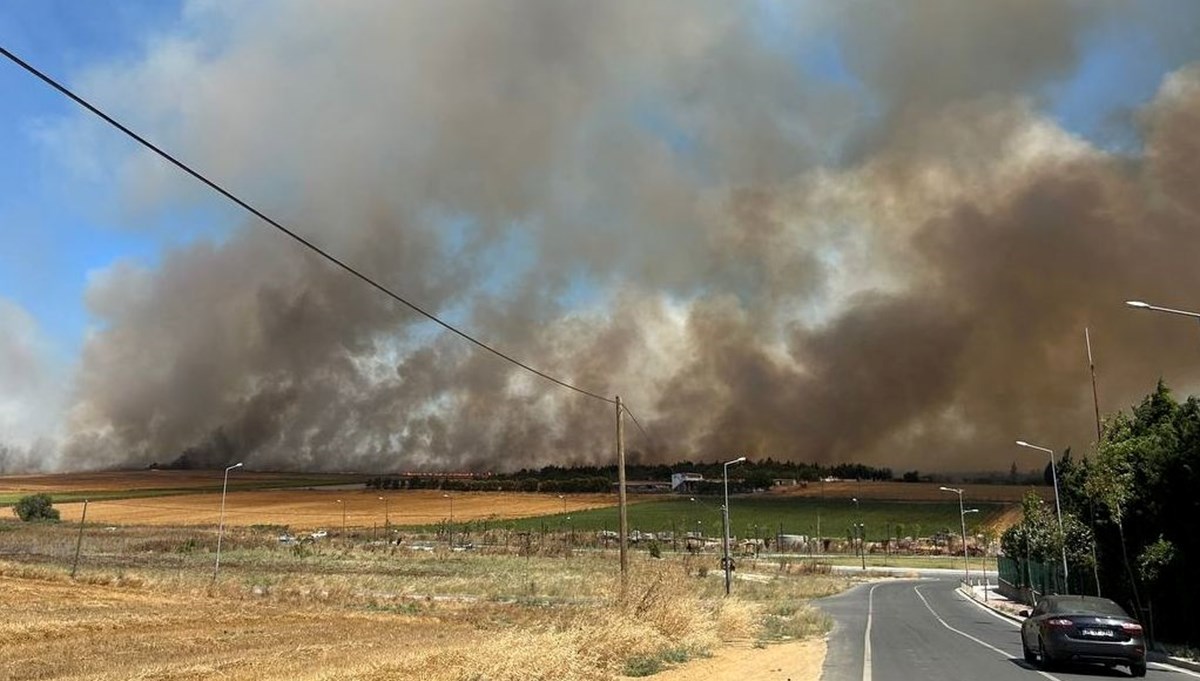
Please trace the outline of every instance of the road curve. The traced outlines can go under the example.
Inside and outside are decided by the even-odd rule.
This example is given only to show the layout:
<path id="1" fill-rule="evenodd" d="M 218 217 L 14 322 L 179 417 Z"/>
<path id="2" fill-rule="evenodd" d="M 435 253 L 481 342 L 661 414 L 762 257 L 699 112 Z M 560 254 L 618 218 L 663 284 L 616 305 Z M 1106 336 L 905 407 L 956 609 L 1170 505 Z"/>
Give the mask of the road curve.
<path id="1" fill-rule="evenodd" d="M 864 583 L 842 594 L 815 602 L 835 620 L 821 677 L 823 681 L 1067 681 L 1082 679 L 1129 678 L 1126 668 L 1108 669 L 1101 666 L 1077 665 L 1047 673 L 1023 661 L 1018 623 L 982 608 L 956 591 L 957 580 L 905 580 Z M 1187 681 L 1200 675 L 1151 663 L 1148 679 Z"/>

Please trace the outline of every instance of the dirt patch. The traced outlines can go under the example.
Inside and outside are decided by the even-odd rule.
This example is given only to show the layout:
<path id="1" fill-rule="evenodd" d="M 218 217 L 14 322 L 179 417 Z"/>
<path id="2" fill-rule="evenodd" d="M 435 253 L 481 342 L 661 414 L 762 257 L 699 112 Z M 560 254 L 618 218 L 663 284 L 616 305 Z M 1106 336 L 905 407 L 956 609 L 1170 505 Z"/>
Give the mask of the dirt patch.
<path id="1" fill-rule="evenodd" d="M 835 481 L 826 483 L 812 482 L 804 486 L 799 485 L 772 489 L 771 494 L 785 496 L 841 498 L 852 498 L 893 501 L 934 501 L 939 502 L 956 501 L 956 495 L 939 490 L 939 483 L 914 483 L 870 481 Z M 964 490 L 964 497 L 971 502 L 1019 503 L 1027 492 L 1033 491 L 1046 500 L 1053 500 L 1052 488 L 1012 485 L 955 485 Z"/>
<path id="2" fill-rule="evenodd" d="M 612 506 L 618 502 L 613 495 L 569 495 L 562 499 L 552 494 L 506 493 L 456 493 L 449 497 L 436 490 L 392 491 L 344 491 L 298 489 L 290 490 L 231 492 L 226 496 L 225 521 L 227 525 L 286 525 L 295 529 L 340 528 L 345 518 L 346 528 L 383 527 L 387 521 L 394 525 L 427 525 L 451 520 L 457 523 L 474 520 L 522 518 Z M 186 526 L 191 525 L 217 525 L 220 516 L 221 494 L 213 493 L 153 498 L 96 501 L 88 505 L 87 521 L 91 523 Z M 55 504 L 66 521 L 77 521 L 82 511 L 82 503 Z"/>
<path id="3" fill-rule="evenodd" d="M 223 471 L 199 470 L 141 470 L 16 476 L 0 476 L 0 493 L 69 493 L 87 491 L 124 491 L 154 489 L 182 489 L 221 486 L 223 479 Z M 231 484 L 269 484 L 273 482 L 294 482 L 300 480 L 310 480 L 315 483 L 332 484 L 347 482 L 363 482 L 363 475 L 314 474 L 238 471 Z"/>
<path id="4" fill-rule="evenodd" d="M 693 660 L 649 677 L 654 681 L 742 681 L 749 679 L 768 681 L 816 681 L 820 678 L 826 652 L 826 643 L 824 639 L 810 640 L 769 645 L 763 648 L 756 647 L 749 642 L 739 643 L 716 650 L 711 657 Z"/>

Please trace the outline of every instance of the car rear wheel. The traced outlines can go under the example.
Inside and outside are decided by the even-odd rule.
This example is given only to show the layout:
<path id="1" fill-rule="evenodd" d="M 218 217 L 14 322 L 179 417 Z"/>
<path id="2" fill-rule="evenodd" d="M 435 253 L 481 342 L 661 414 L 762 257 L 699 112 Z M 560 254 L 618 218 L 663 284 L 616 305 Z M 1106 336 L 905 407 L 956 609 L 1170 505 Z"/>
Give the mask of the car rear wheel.
<path id="1" fill-rule="evenodd" d="M 1145 661 L 1130 664 L 1130 674 L 1134 677 L 1145 677 L 1147 673 L 1147 666 Z"/>
<path id="2" fill-rule="evenodd" d="M 1038 659 L 1038 655 L 1026 645 L 1023 636 L 1022 639 L 1022 647 L 1024 659 L 1027 663 L 1034 664 Z"/>
<path id="3" fill-rule="evenodd" d="M 1039 649 L 1040 667 L 1047 671 L 1052 670 L 1056 667 L 1056 663 L 1047 652 L 1043 640 L 1039 638 Z"/>

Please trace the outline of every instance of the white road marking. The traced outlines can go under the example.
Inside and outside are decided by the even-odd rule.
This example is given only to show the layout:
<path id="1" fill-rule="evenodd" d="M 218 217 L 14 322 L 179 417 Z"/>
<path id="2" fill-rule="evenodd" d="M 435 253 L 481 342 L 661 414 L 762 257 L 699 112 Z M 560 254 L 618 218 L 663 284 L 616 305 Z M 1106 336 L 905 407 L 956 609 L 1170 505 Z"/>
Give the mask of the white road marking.
<path id="1" fill-rule="evenodd" d="M 982 640 L 951 626 L 935 612 L 917 586 L 914 591 L 932 615 L 946 628 L 955 633 L 997 653 L 1007 660 L 1011 658 L 1008 653 Z M 1062 680 L 1041 670 L 1033 670 L 1042 676 L 1053 681 L 1062 681 Z"/>
<path id="2" fill-rule="evenodd" d="M 872 681 L 872 664 L 871 641 L 870 637 L 873 615 L 873 596 L 874 590 L 880 585 L 876 584 L 871 586 L 868 597 L 868 609 L 864 637 L 864 648 L 862 681 Z"/>
<path id="3" fill-rule="evenodd" d="M 969 597 L 957 590 L 954 592 L 962 599 L 970 602 L 990 615 L 1001 621 L 1014 627 L 1021 628 L 1020 624 L 1009 618 L 980 603 L 974 599 Z"/>

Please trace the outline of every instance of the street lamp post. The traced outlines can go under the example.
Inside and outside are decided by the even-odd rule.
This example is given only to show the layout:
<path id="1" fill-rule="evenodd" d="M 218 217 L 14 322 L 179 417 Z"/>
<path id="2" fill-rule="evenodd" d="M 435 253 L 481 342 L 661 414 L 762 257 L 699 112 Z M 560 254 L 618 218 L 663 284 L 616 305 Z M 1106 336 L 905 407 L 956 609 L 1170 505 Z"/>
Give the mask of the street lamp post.
<path id="1" fill-rule="evenodd" d="M 223 533 L 223 521 L 228 478 L 229 472 L 234 469 L 242 467 L 243 463 L 239 462 L 224 469 L 224 477 L 221 506 L 219 520 L 219 524 L 218 539 L 214 569 L 213 582 L 215 583 L 219 573 L 220 557 Z"/>
<path id="2" fill-rule="evenodd" d="M 1153 305 L 1140 301 L 1126 301 L 1126 305 L 1134 308 L 1166 313 L 1200 320 L 1200 313 L 1181 310 Z"/>
<path id="3" fill-rule="evenodd" d="M 1062 564 L 1064 573 L 1064 592 L 1069 593 L 1068 567 L 1065 548 L 1066 540 L 1064 527 L 1062 518 L 1061 507 L 1054 454 L 1054 450 L 1025 442 L 1019 439 L 1016 444 L 1020 446 L 1041 451 L 1048 454 L 1052 471 L 1052 479 L 1054 487 L 1057 517 L 1060 530 Z"/>
<path id="4" fill-rule="evenodd" d="M 385 536 L 390 535 L 390 508 L 389 499 L 380 495 L 379 500 L 383 500 L 385 503 Z"/>
<path id="5" fill-rule="evenodd" d="M 448 540 L 449 545 L 453 548 L 453 526 L 454 522 L 453 505 L 453 496 L 446 494 L 442 494 L 443 498 L 449 499 L 450 513 L 449 517 Z"/>
<path id="6" fill-rule="evenodd" d="M 964 563 L 964 584 L 969 584 L 969 566 L 967 546 L 967 538 L 965 528 L 965 515 L 968 511 L 964 510 L 963 503 L 963 490 L 958 488 L 953 488 L 942 486 L 938 488 L 942 491 L 957 493 L 960 507 L 960 520 L 962 536 Z M 979 509 L 972 509 L 976 513 Z"/>
<path id="7" fill-rule="evenodd" d="M 346 504 L 341 498 L 335 501 L 340 504 L 342 508 L 342 534 L 344 538 L 346 531 Z"/>
<path id="8" fill-rule="evenodd" d="M 855 506 L 855 514 L 858 518 L 859 522 L 853 525 L 855 532 L 855 537 L 857 541 L 857 550 L 860 555 L 862 568 L 865 572 L 865 525 L 862 521 L 859 499 L 856 497 L 851 499 Z"/>
<path id="9" fill-rule="evenodd" d="M 747 457 L 743 456 L 723 464 L 724 496 L 723 518 L 724 522 L 724 543 L 723 558 L 725 578 L 725 593 L 727 597 L 730 593 L 731 575 L 732 566 L 730 560 L 730 520 L 728 486 L 728 466 L 735 464 L 740 463 L 745 461 Z"/>

